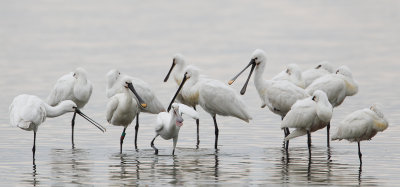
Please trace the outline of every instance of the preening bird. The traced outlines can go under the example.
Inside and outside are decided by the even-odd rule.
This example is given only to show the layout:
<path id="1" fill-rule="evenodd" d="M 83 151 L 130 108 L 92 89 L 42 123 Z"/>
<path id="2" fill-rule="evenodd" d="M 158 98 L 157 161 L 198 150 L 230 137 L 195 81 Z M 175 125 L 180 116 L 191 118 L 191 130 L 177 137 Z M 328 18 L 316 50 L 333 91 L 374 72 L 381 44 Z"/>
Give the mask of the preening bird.
<path id="1" fill-rule="evenodd" d="M 333 73 L 334 71 L 333 65 L 330 62 L 326 61 L 321 61 L 316 67 L 306 70 L 303 72 L 302 73 L 302 77 L 305 83 L 305 87 L 307 87 L 315 80 L 325 75 Z"/>
<path id="2" fill-rule="evenodd" d="M 122 89 L 123 93 L 118 93 L 111 97 L 107 103 L 107 107 L 106 118 L 109 123 L 116 126 L 123 126 L 124 128 L 120 138 L 120 152 L 122 155 L 122 147 L 123 143 L 126 133 L 125 134 L 126 129 L 131 123 L 140 111 L 140 105 L 143 107 L 147 107 L 143 100 L 138 94 L 132 84 L 131 80 L 129 78 L 125 78 L 121 81 L 116 83 L 122 85 L 124 89 Z M 136 99 L 132 97 L 135 95 Z"/>
<path id="3" fill-rule="evenodd" d="M 179 87 L 168 108 L 169 110 L 176 97 L 180 91 L 183 97 L 189 98 L 198 99 L 199 105 L 208 113 L 212 116 L 214 122 L 215 132 L 215 142 L 214 146 L 217 150 L 219 130 L 216 119 L 216 115 L 228 116 L 232 116 L 243 120 L 247 122 L 252 119 L 247 110 L 245 103 L 235 91 L 227 85 L 217 80 L 209 79 L 200 79 L 200 74 L 198 69 L 192 66 L 188 66 L 185 72 L 182 82 Z"/>
<path id="4" fill-rule="evenodd" d="M 179 131 L 183 124 L 183 120 L 182 115 L 183 114 L 187 115 L 194 119 L 199 119 L 199 116 L 197 112 L 193 109 L 183 104 L 174 103 L 170 106 L 172 106 L 172 110 L 169 111 L 169 113 L 165 112 L 162 112 L 157 115 L 157 123 L 155 129 L 156 134 L 152 141 L 151 142 L 151 147 L 155 150 L 155 154 L 158 154 L 158 150 L 154 145 L 154 140 L 159 136 L 166 140 L 173 139 L 173 150 L 172 155 L 174 155 L 176 146 L 178 139 Z"/>
<path id="5" fill-rule="evenodd" d="M 265 52 L 257 48 L 253 53 L 251 57 L 251 60 L 247 66 L 233 78 L 227 84 L 232 84 L 248 67 L 252 66 L 248 77 L 240 93 L 243 95 L 246 91 L 247 86 L 254 69 L 255 73 L 254 82 L 256 88 L 261 99 L 261 108 L 268 107 L 270 111 L 281 116 L 282 120 L 294 103 L 298 100 L 303 99 L 310 95 L 303 89 L 297 86 L 291 82 L 286 80 L 264 80 L 262 76 L 265 69 L 266 64 L 267 60 Z M 284 128 L 284 134 L 286 138 L 290 133 L 288 128 Z M 286 149 L 288 149 L 288 140 L 286 143 Z"/>
<path id="6" fill-rule="evenodd" d="M 53 107 L 49 105 L 36 96 L 23 94 L 14 98 L 13 101 L 9 107 L 10 119 L 10 124 L 25 130 L 34 132 L 34 141 L 32 150 L 33 154 L 33 163 L 35 162 L 36 140 L 36 134 L 39 126 L 45 121 L 47 117 L 54 118 L 69 112 L 74 112 L 80 115 L 98 128 L 104 132 L 105 128 L 81 112 L 77 106 L 73 101 L 69 100 L 62 101 L 57 105 Z"/>
<path id="7" fill-rule="evenodd" d="M 314 93 L 317 89 L 323 91 L 327 94 L 329 102 L 331 103 L 332 107 L 336 107 L 340 105 L 344 100 L 347 96 L 351 96 L 355 95 L 358 91 L 358 86 L 357 82 L 353 79 L 352 74 L 350 70 L 347 66 L 342 66 L 337 69 L 336 74 L 328 74 L 317 79 L 310 85 L 306 88 L 306 92 L 310 94 Z M 329 139 L 330 123 L 327 123 L 327 145 L 329 148 L 330 142 L 329 144 L 330 137 Z"/>
<path id="8" fill-rule="evenodd" d="M 340 140 L 344 139 L 349 141 L 358 143 L 358 152 L 359 156 L 360 164 L 362 164 L 362 155 L 360 149 L 360 142 L 365 140 L 369 140 L 373 137 L 379 132 L 381 132 L 387 129 L 389 124 L 387 120 L 382 112 L 380 108 L 376 103 L 369 108 L 358 110 L 346 116 L 339 124 L 336 132 L 332 136 L 332 140 Z"/>
<path id="9" fill-rule="evenodd" d="M 174 55 L 173 60 L 171 67 L 166 76 L 163 82 L 167 82 L 171 73 L 173 72 L 173 77 L 175 81 L 178 86 L 180 85 L 183 79 L 185 71 L 188 65 L 186 63 L 185 59 L 183 55 L 178 53 Z M 176 97 L 177 101 L 188 106 L 193 107 L 194 110 L 196 110 L 196 106 L 198 105 L 198 97 L 193 97 L 187 98 L 189 97 L 184 97 L 180 92 Z M 196 119 L 197 131 L 197 142 L 196 146 L 198 149 L 200 141 L 199 136 L 199 119 Z M 200 79 L 205 79 L 204 76 L 200 75 Z"/>
<path id="10" fill-rule="evenodd" d="M 85 69 L 78 67 L 75 71 L 67 74 L 58 79 L 56 83 L 47 98 L 47 103 L 51 106 L 56 106 L 61 102 L 65 100 L 72 100 L 77 105 L 78 109 L 82 109 L 88 102 L 92 93 L 93 86 L 91 82 L 87 78 L 87 73 Z M 74 112 L 71 124 L 72 132 L 71 138 L 72 142 L 72 147 L 74 147 L 74 131 L 76 112 Z"/>
<path id="11" fill-rule="evenodd" d="M 283 119 L 282 121 L 281 128 L 296 128 L 293 132 L 284 139 L 287 140 L 300 136 L 307 134 L 308 138 L 308 146 L 310 156 L 311 154 L 311 132 L 313 132 L 323 128 L 328 124 L 331 119 L 332 115 L 332 107 L 328 100 L 327 95 L 322 91 L 318 90 L 313 93 L 313 96 L 297 101 L 291 108 L 291 109 Z"/>
<path id="12" fill-rule="evenodd" d="M 137 92 L 146 104 L 146 108 L 140 107 L 139 108 L 140 111 L 136 114 L 135 138 L 135 149 L 138 150 L 137 143 L 137 139 L 139 127 L 139 116 L 140 112 L 143 112 L 153 114 L 157 114 L 166 110 L 160 101 L 156 96 L 150 85 L 144 81 L 140 79 L 123 74 L 119 71 L 115 69 L 111 69 L 106 75 L 107 79 L 107 97 L 109 98 L 119 93 L 123 93 L 126 89 L 123 81 L 127 79 L 130 80 L 133 86 Z"/>

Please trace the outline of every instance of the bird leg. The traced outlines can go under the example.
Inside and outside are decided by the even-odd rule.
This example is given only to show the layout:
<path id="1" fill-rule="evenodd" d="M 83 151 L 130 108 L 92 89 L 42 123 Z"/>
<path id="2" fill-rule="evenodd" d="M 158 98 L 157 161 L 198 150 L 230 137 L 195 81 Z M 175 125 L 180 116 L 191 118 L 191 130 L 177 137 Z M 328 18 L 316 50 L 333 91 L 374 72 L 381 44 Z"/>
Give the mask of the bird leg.
<path id="1" fill-rule="evenodd" d="M 309 130 L 307 130 L 307 136 L 308 140 L 307 138 L 308 143 L 308 147 L 310 158 L 311 156 L 311 134 Z"/>
<path id="2" fill-rule="evenodd" d="M 153 139 L 151 142 L 151 146 L 155 151 L 155 155 L 158 155 L 158 150 L 154 145 L 154 143 L 155 139 L 160 135 L 157 134 Z"/>
<path id="3" fill-rule="evenodd" d="M 218 139 L 219 131 L 216 119 L 216 117 L 214 114 L 213 118 L 215 129 L 215 149 L 217 149 L 218 143 Z"/>
<path id="4" fill-rule="evenodd" d="M 176 146 L 178 138 L 179 137 L 175 137 L 174 139 L 173 137 L 173 149 L 172 156 L 174 156 Z"/>
<path id="5" fill-rule="evenodd" d="M 126 133 L 125 132 L 127 127 L 124 127 L 123 131 L 120 138 L 120 154 L 122 154 L 122 147 L 123 143 Z"/>
<path id="6" fill-rule="evenodd" d="M 285 138 L 290 134 L 289 128 L 285 127 L 287 128 L 284 128 Z M 286 145 L 285 148 L 287 152 L 289 145 L 289 140 L 286 141 Z"/>
<path id="7" fill-rule="evenodd" d="M 360 163 L 361 166 L 362 164 L 362 154 L 360 150 L 360 143 L 358 140 L 357 144 L 358 142 L 358 152 Z"/>
<path id="8" fill-rule="evenodd" d="M 36 131 L 34 131 L 34 141 L 32 150 L 33 154 L 33 165 L 35 165 L 35 159 L 36 145 Z"/>
<path id="9" fill-rule="evenodd" d="M 136 121 L 135 132 L 135 150 L 138 150 L 137 145 L 137 138 L 139 127 L 139 112 L 136 117 Z"/>
<path id="10" fill-rule="evenodd" d="M 196 119 L 197 131 L 197 142 L 196 147 L 198 150 L 200 141 L 199 138 L 199 119 Z M 193 107 L 195 111 L 197 111 L 196 108 L 196 106 Z"/>
<path id="11" fill-rule="evenodd" d="M 75 122 L 76 112 L 77 114 L 76 109 L 73 115 L 73 117 L 71 123 L 72 133 L 71 137 L 72 143 L 72 148 L 74 148 L 74 130 Z"/>
<path id="12" fill-rule="evenodd" d="M 330 147 L 330 122 L 328 122 L 327 127 L 327 147 Z"/>

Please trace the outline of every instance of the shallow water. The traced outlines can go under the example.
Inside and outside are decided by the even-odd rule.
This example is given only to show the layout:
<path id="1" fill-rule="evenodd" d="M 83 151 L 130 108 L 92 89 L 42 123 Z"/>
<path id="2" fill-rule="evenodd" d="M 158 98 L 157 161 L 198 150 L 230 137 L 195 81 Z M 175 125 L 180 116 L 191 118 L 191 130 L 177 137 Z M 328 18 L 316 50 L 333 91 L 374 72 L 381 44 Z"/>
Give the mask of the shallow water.
<path id="1" fill-rule="evenodd" d="M 43 186 L 88 185 L 99 186 L 146 185 L 184 185 L 273 184 L 289 186 L 327 185 L 336 186 L 392 186 L 399 183 L 399 130 L 400 87 L 399 83 L 400 35 L 400 3 L 396 1 L 385 1 L 378 4 L 374 1 L 284 1 L 275 2 L 253 1 L 242 2 L 238 1 L 199 2 L 174 1 L 146 2 L 122 1 L 0 1 L 0 97 L 0 147 L 0 186 Z M 390 128 L 374 137 L 372 141 L 362 142 L 363 166 L 359 167 L 357 145 L 344 141 L 331 143 L 330 149 L 326 149 L 326 130 L 312 133 L 313 143 L 311 160 L 308 156 L 305 136 L 291 141 L 289 155 L 282 151 L 282 132 L 279 128 L 280 118 L 266 109 L 261 109 L 259 99 L 252 81 L 244 98 L 253 117 L 249 125 L 235 118 L 217 117 L 220 129 L 219 151 L 213 149 L 214 129 L 211 117 L 200 108 L 200 149 L 195 148 L 196 131 L 194 120 L 186 119 L 181 131 L 175 157 L 170 156 L 172 141 L 156 139 L 156 145 L 160 150 L 160 156 L 155 156 L 149 144 L 154 135 L 153 127 L 155 115 L 144 114 L 140 115 L 139 152 L 134 151 L 134 127 L 128 127 L 123 154 L 119 155 L 119 138 L 122 128 L 106 124 L 105 111 L 107 100 L 105 93 L 105 74 L 113 68 L 142 79 L 151 84 L 163 104 L 167 105 L 176 87 L 173 82 L 162 82 L 176 52 L 184 53 L 189 63 L 195 64 L 211 77 L 225 82 L 246 65 L 254 48 L 264 49 L 268 55 L 268 62 L 264 77 L 268 79 L 284 69 L 285 64 L 296 63 L 306 70 L 322 60 L 329 60 L 336 66 L 344 64 L 351 68 L 360 88 L 358 94 L 345 100 L 343 104 L 334 110 L 332 128 L 350 112 L 366 107 L 375 102 L 382 103 L 384 112 L 390 123 Z M 48 120 L 40 126 L 37 139 L 36 165 L 32 166 L 32 155 L 31 150 L 33 133 L 9 126 L 8 107 L 14 97 L 22 93 L 33 94 L 45 99 L 57 78 L 79 66 L 86 68 L 94 87 L 91 99 L 83 111 L 107 127 L 107 132 L 103 134 L 85 121 L 78 117 L 75 133 L 76 149 L 71 149 L 70 134 L 71 114 Z M 246 78 L 242 77 L 232 86 L 238 91 Z"/>

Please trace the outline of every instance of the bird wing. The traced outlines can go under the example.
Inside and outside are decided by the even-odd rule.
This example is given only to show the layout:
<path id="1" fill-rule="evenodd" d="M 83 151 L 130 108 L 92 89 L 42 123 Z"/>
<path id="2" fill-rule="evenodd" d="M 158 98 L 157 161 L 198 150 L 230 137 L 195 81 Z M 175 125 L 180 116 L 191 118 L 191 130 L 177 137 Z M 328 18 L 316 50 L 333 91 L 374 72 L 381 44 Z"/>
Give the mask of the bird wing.
<path id="1" fill-rule="evenodd" d="M 279 113 L 285 114 L 289 111 L 292 105 L 298 100 L 303 99 L 309 96 L 305 91 L 305 90 L 288 81 L 284 80 L 286 81 L 272 81 L 270 82 L 271 86 L 266 90 L 267 94 L 265 94 L 269 103 L 270 109 L 274 110 L 275 109 L 276 109 L 282 112 Z"/>
<path id="2" fill-rule="evenodd" d="M 236 92 L 232 88 L 221 82 L 216 80 L 210 80 L 202 83 L 199 87 L 199 103 L 202 107 L 205 110 L 211 114 L 216 114 L 224 116 L 233 116 L 248 122 L 251 118 L 247 111 L 247 106 L 246 108 L 245 103 Z"/>
<path id="3" fill-rule="evenodd" d="M 287 127 L 289 128 L 310 129 L 310 128 L 314 121 L 317 116 L 316 111 L 316 103 L 310 99 L 310 97 L 305 99 L 297 101 L 292 107 L 291 109 L 284 118 L 281 125 L 281 128 Z"/>
<path id="4" fill-rule="evenodd" d="M 364 136 L 362 135 L 370 134 L 373 130 L 373 120 L 371 117 L 370 112 L 372 112 L 368 109 L 361 109 L 363 110 L 358 110 L 350 114 L 343 119 L 340 123 L 337 128 L 337 130 L 332 136 L 332 140 L 340 139 L 346 139 L 350 141 L 356 141 L 357 138 L 360 138 Z"/>
<path id="5" fill-rule="evenodd" d="M 306 92 L 311 95 L 315 92 L 313 91 L 319 90 L 323 91 L 327 94 L 329 102 L 331 103 L 333 107 L 340 105 L 343 101 L 345 97 L 346 89 L 344 81 L 339 78 L 338 78 L 331 74 L 328 74 L 317 79 L 311 84 L 306 88 Z"/>
<path id="6" fill-rule="evenodd" d="M 106 118 L 109 123 L 111 123 L 111 120 L 118 106 L 119 102 L 117 98 L 117 96 L 113 96 L 113 98 L 112 96 L 107 104 Z"/>
<path id="7" fill-rule="evenodd" d="M 144 101 L 147 105 L 147 107 L 143 109 L 144 112 L 153 113 L 153 114 L 157 114 L 161 112 L 165 111 L 165 109 L 163 105 L 160 101 L 156 96 L 150 85 L 144 81 L 140 79 L 134 77 L 130 77 L 131 80 L 134 87 L 138 94 Z"/>
<path id="8" fill-rule="evenodd" d="M 46 110 L 42 100 L 39 98 L 35 96 L 27 95 L 18 95 L 13 101 L 9 108 L 10 114 L 10 124 L 13 126 L 17 126 L 23 129 L 27 130 L 31 130 L 33 129 L 29 129 L 31 125 L 32 124 L 39 125 L 45 121 L 46 117 Z"/>
<path id="9" fill-rule="evenodd" d="M 190 116 L 190 117 L 195 119 L 199 119 L 199 115 L 197 111 L 196 111 L 192 108 L 187 106 L 187 105 L 182 104 L 178 104 L 179 106 L 179 111 L 181 115 L 184 114 Z"/>
<path id="10" fill-rule="evenodd" d="M 74 99 L 71 97 L 73 94 L 73 87 L 75 80 L 75 79 L 73 76 L 73 72 L 70 73 L 65 75 L 58 79 L 56 83 L 50 93 L 47 98 L 47 103 L 51 106 L 56 106 L 60 102 L 64 100 L 70 100 Z"/>

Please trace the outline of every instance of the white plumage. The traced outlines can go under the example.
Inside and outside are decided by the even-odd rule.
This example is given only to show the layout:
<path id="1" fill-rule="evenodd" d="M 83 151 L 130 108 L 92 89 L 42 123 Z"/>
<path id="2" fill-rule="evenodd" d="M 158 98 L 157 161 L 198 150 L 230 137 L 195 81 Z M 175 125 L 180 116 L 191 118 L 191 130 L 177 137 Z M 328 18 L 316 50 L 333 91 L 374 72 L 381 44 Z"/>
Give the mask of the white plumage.
<path id="1" fill-rule="evenodd" d="M 251 66 L 250 74 L 241 92 L 241 95 L 245 93 L 247 85 L 253 71 L 255 71 L 254 79 L 254 83 L 257 90 L 262 103 L 261 106 L 263 109 L 266 105 L 273 113 L 280 115 L 282 119 L 287 113 L 290 109 L 293 104 L 298 100 L 303 99 L 310 95 L 303 89 L 297 86 L 291 82 L 287 80 L 264 80 L 262 76 L 265 69 L 266 64 L 267 60 L 265 52 L 257 48 L 252 54 L 250 63 L 238 74 L 228 83 L 232 84 L 240 74 L 244 72 L 244 70 Z M 286 128 L 284 132 L 286 137 L 290 132 Z"/>
<path id="2" fill-rule="evenodd" d="M 307 87 L 315 80 L 325 75 L 330 74 L 334 72 L 334 69 L 331 63 L 327 61 L 322 61 L 314 68 L 309 69 L 303 72 L 302 73 L 302 77 L 304 81 L 305 85 L 305 87 Z"/>
<path id="3" fill-rule="evenodd" d="M 39 127 L 46 119 L 46 117 L 56 117 L 68 112 L 74 112 L 77 105 L 73 101 L 69 100 L 63 101 L 58 105 L 54 107 L 48 105 L 42 100 L 36 96 L 23 94 L 18 96 L 13 99 L 13 101 L 9 107 L 10 121 L 11 126 L 19 127 L 21 129 L 34 132 L 34 142 L 32 150 L 33 154 L 33 163 L 35 159 L 35 153 L 36 133 Z"/>
<path id="4" fill-rule="evenodd" d="M 93 86 L 91 82 L 87 78 L 87 73 L 85 69 L 78 67 L 75 71 L 67 74 L 58 79 L 56 83 L 47 98 L 47 103 L 51 106 L 56 106 L 61 102 L 65 100 L 71 100 L 76 104 L 79 109 L 83 108 L 88 102 L 92 93 Z M 72 147 L 74 147 L 74 132 L 75 118 L 76 114 L 74 113 L 71 124 L 72 132 Z"/>
<path id="5" fill-rule="evenodd" d="M 361 156 L 360 145 L 360 141 L 369 140 L 373 137 L 379 132 L 386 130 L 388 126 L 388 122 L 381 111 L 377 104 L 373 104 L 370 108 L 366 108 L 361 110 L 358 110 L 346 116 L 339 124 L 336 132 L 332 136 L 332 140 L 340 140 L 344 139 L 353 142 L 358 142 L 359 154 L 360 163 L 362 163 Z"/>
<path id="6" fill-rule="evenodd" d="M 172 155 L 174 155 L 175 150 L 178 139 L 179 132 L 180 128 L 183 124 L 183 121 L 182 114 L 188 115 L 190 117 L 194 119 L 199 119 L 199 114 L 193 109 L 183 104 L 173 103 L 172 105 L 172 109 L 169 113 L 165 112 L 162 112 L 157 115 L 157 122 L 155 128 L 156 135 L 152 141 L 151 144 L 155 151 L 155 154 L 158 154 L 158 150 L 154 145 L 154 140 L 159 136 L 166 140 L 173 139 L 173 150 Z"/>
<path id="7" fill-rule="evenodd" d="M 271 79 L 276 81 L 279 80 L 286 80 L 291 82 L 299 87 L 304 89 L 305 87 L 305 82 L 302 77 L 302 73 L 300 67 L 296 64 L 291 64 L 287 65 L 285 70 L 281 72 Z"/>
<path id="8" fill-rule="evenodd" d="M 207 112 L 213 117 L 215 129 L 215 148 L 217 150 L 219 129 L 216 120 L 216 115 L 229 116 L 236 117 L 243 120 L 247 122 L 252 119 L 248 113 L 244 101 L 240 97 L 234 90 L 227 85 L 217 80 L 209 79 L 200 79 L 200 74 L 198 69 L 192 66 L 188 66 L 185 71 L 184 78 L 180 86 L 181 89 L 181 93 L 184 98 L 190 98 L 190 100 L 198 100 L 199 105 Z M 180 89 L 179 88 L 176 93 L 180 93 Z M 187 83 L 185 83 L 187 79 Z"/>
<path id="9" fill-rule="evenodd" d="M 143 112 L 153 114 L 157 114 L 166 110 L 160 101 L 156 96 L 150 85 L 146 82 L 140 79 L 123 74 L 119 70 L 113 69 L 108 72 L 106 76 L 107 80 L 107 88 L 106 93 L 109 98 L 113 96 L 118 93 L 123 93 L 126 88 L 124 86 L 123 80 L 130 80 L 133 86 L 137 92 L 141 97 L 146 104 L 146 108 L 139 107 L 139 112 L 137 113 L 135 131 L 135 149 L 138 149 L 137 144 L 137 136 L 139 128 L 139 116 L 140 112 Z"/>
<path id="10" fill-rule="evenodd" d="M 120 143 L 120 153 L 122 153 L 122 147 L 123 141 L 125 137 L 125 133 L 127 126 L 129 126 L 136 116 L 140 111 L 139 104 L 137 100 L 133 98 L 133 93 L 129 89 L 129 84 L 132 84 L 129 78 L 126 78 L 121 81 L 116 83 L 121 85 L 122 89 L 122 93 L 118 93 L 111 97 L 107 105 L 106 118 L 109 123 L 116 126 L 123 126 L 124 128 L 121 136 Z"/>
<path id="11" fill-rule="evenodd" d="M 332 115 L 332 107 L 328 100 L 327 95 L 322 91 L 318 90 L 313 93 L 312 96 L 296 102 L 291 108 L 291 109 L 284 118 L 281 125 L 281 128 L 296 128 L 293 132 L 284 139 L 287 140 L 303 135 L 308 134 L 308 143 L 309 152 L 311 153 L 310 147 L 311 145 L 311 137 L 310 133 L 318 130 L 324 128 L 328 124 L 331 119 Z"/>

